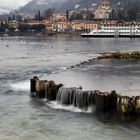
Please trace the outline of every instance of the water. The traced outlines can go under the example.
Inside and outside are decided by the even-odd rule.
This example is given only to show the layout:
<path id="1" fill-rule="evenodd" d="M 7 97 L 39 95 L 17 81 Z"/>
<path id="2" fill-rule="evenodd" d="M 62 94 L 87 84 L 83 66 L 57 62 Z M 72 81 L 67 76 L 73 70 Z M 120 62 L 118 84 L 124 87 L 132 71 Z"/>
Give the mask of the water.
<path id="1" fill-rule="evenodd" d="M 140 50 L 140 39 L 135 39 L 131 40 L 127 39 L 82 39 L 77 36 L 60 36 L 58 37 L 1 37 L 0 40 L 0 111 L 0 139 L 5 140 L 38 140 L 42 139 L 47 140 L 71 140 L 92 139 L 101 140 L 105 139 L 116 140 L 130 140 L 132 139 L 139 140 L 140 132 L 140 121 L 139 117 L 129 118 L 120 117 L 115 115 L 90 113 L 90 110 L 85 112 L 71 106 L 68 107 L 59 105 L 55 102 L 47 102 L 43 100 L 35 99 L 30 98 L 29 87 L 29 80 L 33 75 L 37 75 L 43 79 L 53 79 L 58 83 L 63 83 L 67 87 L 72 87 L 82 85 L 85 90 L 93 90 L 98 89 L 103 91 L 105 90 L 109 91 L 113 89 L 122 94 L 128 94 L 132 95 L 139 94 L 140 88 L 139 89 L 140 81 L 140 61 L 129 60 L 124 60 L 120 61 L 116 60 L 100 61 L 94 60 L 73 69 L 66 69 L 66 68 L 92 58 L 96 58 L 98 53 L 107 51 L 128 50 Z"/>

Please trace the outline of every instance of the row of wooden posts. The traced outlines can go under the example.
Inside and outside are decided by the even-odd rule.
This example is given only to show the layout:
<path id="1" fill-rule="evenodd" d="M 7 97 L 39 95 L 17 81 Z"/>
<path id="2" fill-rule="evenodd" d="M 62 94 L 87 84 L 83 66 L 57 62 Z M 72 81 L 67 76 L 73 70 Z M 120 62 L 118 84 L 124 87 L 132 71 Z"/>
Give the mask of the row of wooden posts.
<path id="1" fill-rule="evenodd" d="M 51 101 L 57 100 L 59 101 L 57 102 L 64 105 L 68 105 L 72 104 L 76 107 L 80 107 L 79 104 L 80 103 L 84 104 L 82 106 L 83 110 L 84 109 L 88 107 L 93 106 L 95 107 L 96 111 L 104 112 L 108 112 L 113 111 L 120 114 L 129 115 L 139 115 L 140 113 L 140 96 L 135 96 L 131 97 L 127 96 L 123 96 L 116 93 L 116 91 L 106 92 L 102 92 L 98 90 L 92 91 L 84 91 L 83 92 L 82 87 L 76 88 L 77 89 L 75 93 L 74 91 L 76 90 L 71 88 L 71 90 L 68 89 L 70 88 L 64 88 L 63 84 L 58 84 L 57 86 L 54 81 L 40 80 L 39 79 L 37 76 L 34 76 L 30 81 L 31 88 L 30 86 L 31 94 L 35 96 L 33 97 L 41 98 L 45 98 Z M 58 93 L 60 96 L 61 92 L 63 92 L 63 96 L 67 96 L 67 101 L 61 102 L 61 99 L 58 100 Z M 60 97 L 64 100 L 66 98 L 62 97 Z M 70 100 L 68 98 L 70 98 L 71 102 L 67 102 Z M 78 102 L 78 104 L 75 104 L 75 102 Z"/>

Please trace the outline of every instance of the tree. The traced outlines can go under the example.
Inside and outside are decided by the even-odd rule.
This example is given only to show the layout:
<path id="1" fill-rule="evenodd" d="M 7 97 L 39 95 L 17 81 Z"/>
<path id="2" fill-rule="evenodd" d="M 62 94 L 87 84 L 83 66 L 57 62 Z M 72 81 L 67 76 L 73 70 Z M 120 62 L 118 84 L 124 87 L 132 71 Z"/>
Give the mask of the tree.
<path id="1" fill-rule="evenodd" d="M 16 18 L 15 14 L 14 16 L 13 14 L 13 20 L 17 19 Z"/>
<path id="2" fill-rule="evenodd" d="M 49 19 L 53 18 L 53 9 L 51 8 L 47 9 L 44 11 L 44 16 L 47 20 L 51 20 Z"/>
<path id="3" fill-rule="evenodd" d="M 89 20 L 93 20 L 94 18 L 94 14 L 89 11 L 87 13 L 87 18 L 85 19 Z"/>
<path id="4" fill-rule="evenodd" d="M 8 26 L 8 30 L 11 32 L 14 32 L 16 29 L 15 28 L 10 26 L 9 28 Z"/>
<path id="5" fill-rule="evenodd" d="M 5 32 L 5 28 L 1 26 L 0 27 L 0 32 Z"/>
<path id="6" fill-rule="evenodd" d="M 83 20 L 83 15 L 80 13 L 72 12 L 74 13 L 70 16 L 70 20 Z"/>
<path id="7" fill-rule="evenodd" d="M 36 13 L 35 18 L 35 20 L 38 20 L 38 15 Z"/>
<path id="8" fill-rule="evenodd" d="M 83 17 L 81 13 L 77 13 L 79 14 L 76 14 L 76 20 L 82 20 L 83 18 Z"/>
<path id="9" fill-rule="evenodd" d="M 22 32 L 33 31 L 38 31 L 38 32 L 43 30 L 46 29 L 46 25 L 42 24 L 33 25 L 25 24 L 19 24 L 18 30 Z"/>
<path id="10" fill-rule="evenodd" d="M 3 20 L 2 18 L 0 22 L 1 27 L 4 25 Z"/>
<path id="11" fill-rule="evenodd" d="M 21 15 L 17 15 L 16 18 L 18 22 L 22 22 L 22 16 Z"/>
<path id="12" fill-rule="evenodd" d="M 136 20 L 136 16 L 137 12 L 135 8 L 131 8 L 133 9 L 129 9 L 128 12 L 129 18 L 131 21 Z"/>
<path id="13" fill-rule="evenodd" d="M 46 25 L 44 24 L 40 24 L 36 25 L 32 25 L 31 29 L 32 27 L 32 30 L 36 31 L 40 31 L 45 29 L 46 27 Z"/>
<path id="14" fill-rule="evenodd" d="M 114 20 L 118 18 L 118 14 L 115 9 L 113 9 L 109 16 L 109 19 Z"/>
<path id="15" fill-rule="evenodd" d="M 69 11 L 67 9 L 66 14 L 66 19 L 69 20 Z"/>
<path id="16" fill-rule="evenodd" d="M 24 32 L 31 30 L 33 28 L 28 24 L 19 24 L 18 29 L 19 31 Z"/>
<path id="17" fill-rule="evenodd" d="M 12 20 L 12 19 L 9 15 L 8 20 L 8 21 Z"/>
<path id="18" fill-rule="evenodd" d="M 41 20 L 41 16 L 40 11 L 39 9 L 37 16 L 37 19 L 40 20 Z"/>

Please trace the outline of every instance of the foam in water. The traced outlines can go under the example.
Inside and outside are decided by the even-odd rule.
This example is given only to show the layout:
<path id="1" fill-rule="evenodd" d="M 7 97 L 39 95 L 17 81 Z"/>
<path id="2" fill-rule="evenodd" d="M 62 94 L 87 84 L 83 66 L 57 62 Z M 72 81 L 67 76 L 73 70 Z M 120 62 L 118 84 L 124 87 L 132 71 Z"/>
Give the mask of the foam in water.
<path id="1" fill-rule="evenodd" d="M 69 88 L 61 87 L 58 92 L 57 94 L 56 101 L 52 101 L 46 104 L 49 106 L 54 109 L 58 109 L 67 110 L 74 112 L 82 112 L 89 113 L 94 112 L 95 108 L 94 104 L 94 100 L 93 96 L 94 98 L 92 91 L 86 91 L 84 92 L 82 91 L 78 88 L 72 87 L 74 88 Z"/>
<path id="2" fill-rule="evenodd" d="M 10 86 L 13 90 L 20 91 L 29 91 L 30 89 L 30 81 L 28 80 L 29 81 L 24 81 L 16 83 L 11 83 Z"/>
<path id="3" fill-rule="evenodd" d="M 89 113 L 93 112 L 93 108 L 89 107 L 88 108 L 86 111 L 75 107 L 72 105 L 67 106 L 59 104 L 59 103 L 56 102 L 58 101 L 52 101 L 46 104 L 51 108 L 59 110 L 67 110 L 72 112 L 76 112 L 80 113 L 81 112 L 85 113 Z"/>

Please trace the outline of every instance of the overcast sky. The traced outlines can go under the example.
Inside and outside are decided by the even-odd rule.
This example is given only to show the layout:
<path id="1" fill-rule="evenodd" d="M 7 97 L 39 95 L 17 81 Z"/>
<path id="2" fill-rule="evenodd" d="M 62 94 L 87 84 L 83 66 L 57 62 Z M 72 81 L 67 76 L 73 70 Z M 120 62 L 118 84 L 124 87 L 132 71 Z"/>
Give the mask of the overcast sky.
<path id="1" fill-rule="evenodd" d="M 28 2 L 32 0 L 0 0 L 0 7 L 14 8 L 14 9 L 19 7 L 20 6 L 24 5 Z"/>

